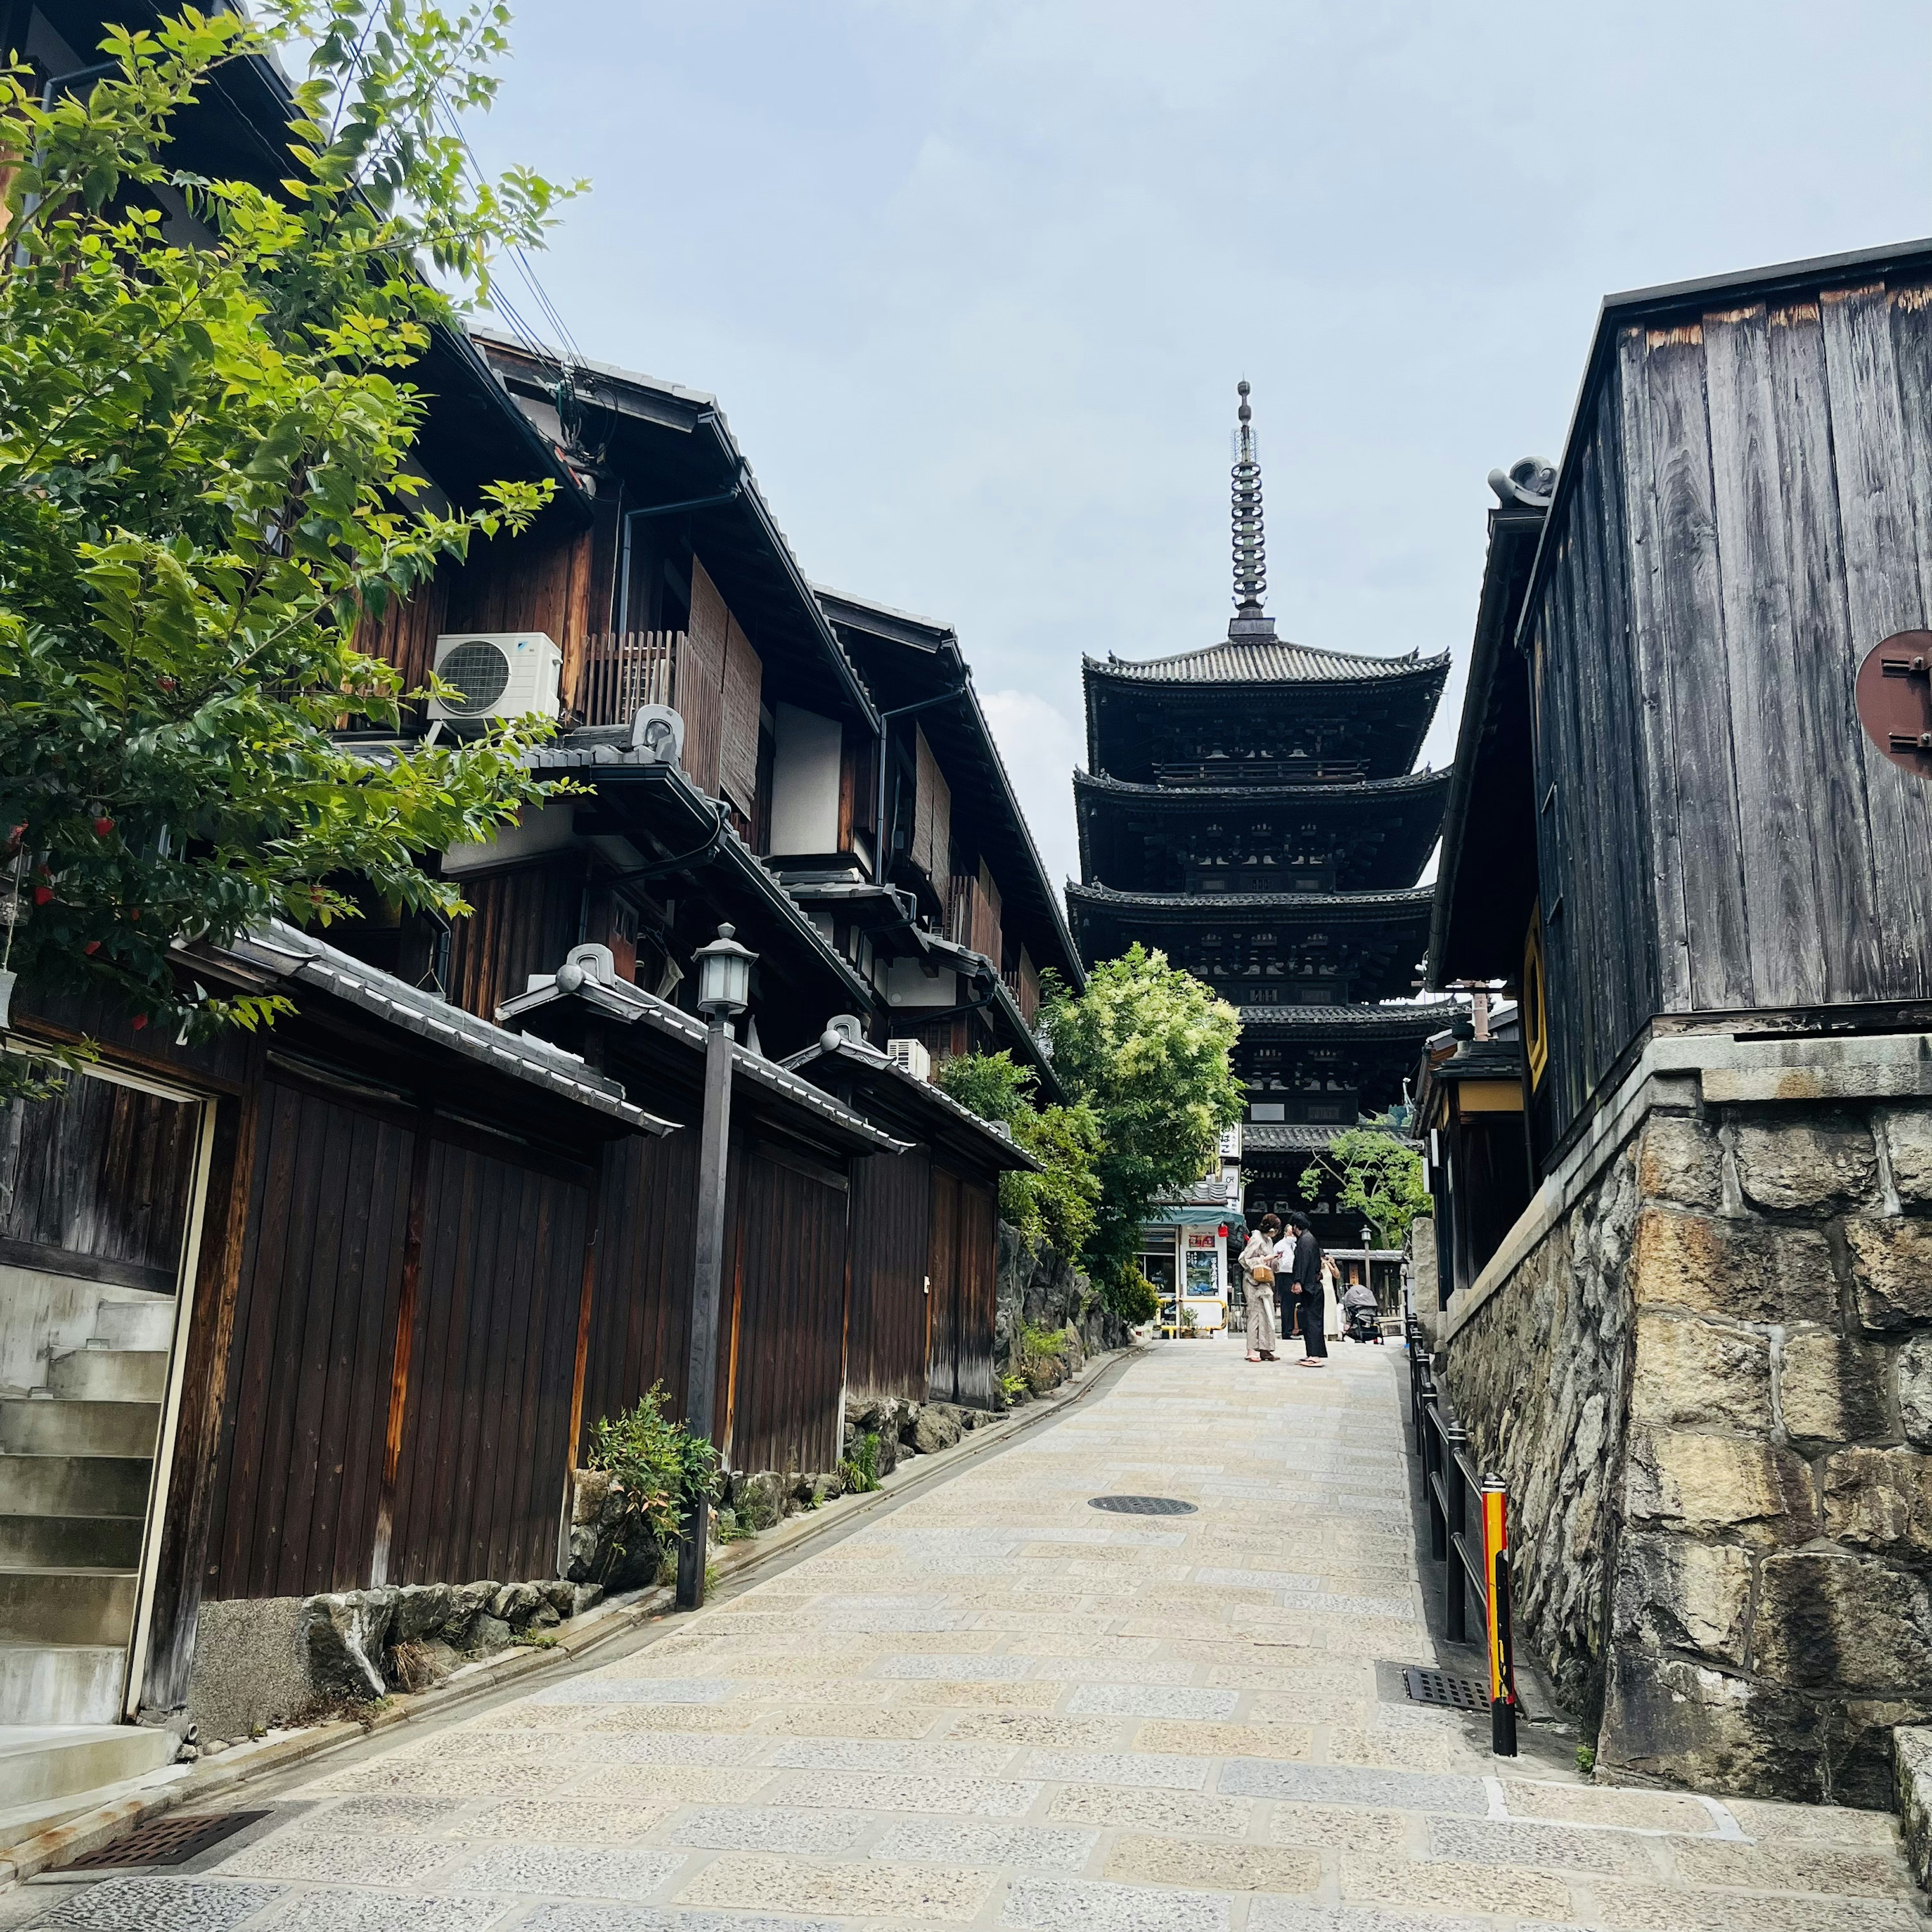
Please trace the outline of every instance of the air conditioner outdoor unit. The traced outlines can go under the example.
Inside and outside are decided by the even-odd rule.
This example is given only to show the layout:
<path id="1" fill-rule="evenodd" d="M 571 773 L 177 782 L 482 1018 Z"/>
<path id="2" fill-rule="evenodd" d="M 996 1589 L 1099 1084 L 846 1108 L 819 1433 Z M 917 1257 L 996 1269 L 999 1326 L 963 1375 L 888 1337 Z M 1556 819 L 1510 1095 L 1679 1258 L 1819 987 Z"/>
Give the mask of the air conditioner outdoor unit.
<path id="1" fill-rule="evenodd" d="M 922 1081 L 930 1081 L 932 1065 L 931 1055 L 925 1044 L 916 1038 L 889 1038 L 885 1048 L 889 1057 L 901 1070 Z"/>
<path id="2" fill-rule="evenodd" d="M 460 700 L 430 700 L 429 718 L 449 722 L 478 722 L 515 718 L 533 713 L 550 720 L 559 716 L 561 652 L 549 636 L 538 633 L 487 634 L 454 633 L 437 638 L 433 662 L 436 674 L 464 694 Z"/>

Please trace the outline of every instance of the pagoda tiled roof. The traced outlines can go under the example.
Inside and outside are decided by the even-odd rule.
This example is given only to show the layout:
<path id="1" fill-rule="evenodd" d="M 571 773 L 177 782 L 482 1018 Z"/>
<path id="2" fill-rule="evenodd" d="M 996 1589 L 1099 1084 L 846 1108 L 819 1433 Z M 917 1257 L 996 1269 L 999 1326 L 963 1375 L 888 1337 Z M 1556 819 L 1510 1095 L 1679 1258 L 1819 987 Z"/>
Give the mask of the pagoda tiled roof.
<path id="1" fill-rule="evenodd" d="M 1244 1155 L 1271 1153 L 1318 1153 L 1324 1150 L 1342 1133 L 1351 1130 L 1350 1126 L 1312 1125 L 1298 1124 L 1248 1124 L 1241 1128 Z"/>
<path id="2" fill-rule="evenodd" d="M 1412 1034 L 1424 1037 L 1452 1024 L 1466 1010 L 1454 1001 L 1426 1004 L 1402 1003 L 1306 1005 L 1242 1006 L 1238 1010 L 1243 1028 L 1281 1031 L 1304 1030 L 1405 1036 Z"/>
<path id="3" fill-rule="evenodd" d="M 1069 884 L 1066 890 L 1070 905 L 1082 904 L 1099 910 L 1186 915 L 1205 923 L 1227 911 L 1264 910 L 1276 915 L 1336 922 L 1370 921 L 1426 914 L 1433 902 L 1433 887 L 1425 886 L 1394 891 L 1324 894 L 1304 892 L 1186 894 L 1154 894 L 1120 891 L 1100 884 Z"/>
<path id="4" fill-rule="evenodd" d="M 1285 640 L 1267 638 L 1227 639 L 1199 650 L 1146 660 L 1087 657 L 1084 666 L 1092 675 L 1144 682 L 1252 685 L 1274 682 L 1354 682 L 1447 674 L 1448 652 L 1425 658 L 1416 650 L 1393 657 L 1317 650 Z"/>
<path id="5" fill-rule="evenodd" d="M 1234 800 L 1244 802 L 1334 801 L 1357 806 L 1381 800 L 1423 797 L 1447 790 L 1453 774 L 1446 768 L 1438 771 L 1424 770 L 1384 778 L 1223 785 L 1160 784 L 1120 779 L 1106 774 L 1076 770 L 1073 779 L 1076 791 L 1114 796 L 1133 802 Z M 1240 761 L 1228 760 L 1230 771 L 1243 769 Z"/>

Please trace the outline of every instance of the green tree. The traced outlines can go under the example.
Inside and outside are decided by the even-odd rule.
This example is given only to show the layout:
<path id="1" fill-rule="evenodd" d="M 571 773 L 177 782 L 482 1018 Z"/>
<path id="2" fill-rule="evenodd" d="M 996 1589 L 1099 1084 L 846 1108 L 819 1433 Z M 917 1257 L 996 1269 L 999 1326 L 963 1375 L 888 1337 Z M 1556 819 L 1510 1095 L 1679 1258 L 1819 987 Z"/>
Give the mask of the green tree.
<path id="1" fill-rule="evenodd" d="M 1380 1247 L 1401 1247 L 1412 1219 L 1432 1207 L 1421 1156 L 1413 1147 L 1394 1135 L 1375 1127 L 1360 1126 L 1342 1132 L 1330 1143 L 1322 1161 L 1310 1164 L 1300 1178 L 1303 1198 L 1312 1203 L 1322 1195 L 1331 1178 L 1336 1182 L 1339 1208 L 1360 1214 L 1369 1222 Z"/>
<path id="2" fill-rule="evenodd" d="M 1000 1216 L 1029 1242 L 1046 1241 L 1076 1268 L 1084 1265 L 1094 1229 L 1101 1184 L 1095 1167 L 1101 1150 L 1099 1124 L 1090 1108 L 1082 1105 L 1038 1106 L 1034 1098 L 1036 1076 L 1013 1063 L 1009 1051 L 994 1054 L 954 1056 L 940 1063 L 933 1077 L 943 1091 L 982 1118 L 1010 1125 L 1017 1144 L 1042 1163 L 1040 1174 L 1010 1171 L 1000 1176 L 999 1196 Z"/>
<path id="3" fill-rule="evenodd" d="M 356 627 L 482 538 L 524 528 L 546 501 L 548 485 L 496 484 L 467 512 L 430 507 L 409 456 L 427 401 L 406 374 L 456 304 L 429 280 L 486 294 L 492 252 L 541 241 L 560 191 L 526 170 L 479 182 L 450 117 L 490 103 L 508 14 L 490 0 L 445 11 L 410 0 L 275 0 L 262 21 L 186 10 L 148 33 L 112 30 L 101 44 L 116 72 L 46 109 L 24 68 L 0 74 L 0 162 L 9 165 L 0 291 L 0 910 L 10 916 L 10 968 L 26 982 L 91 988 L 192 1032 L 272 1019 L 280 1000 L 212 998 L 177 974 L 179 941 L 226 942 L 270 916 L 321 923 L 355 914 L 358 892 L 407 908 L 466 910 L 454 886 L 428 877 L 420 856 L 486 836 L 545 790 L 525 767 L 536 721 L 460 746 L 358 757 L 331 735 L 345 715 L 393 730 L 405 693 L 394 672 L 354 648 Z M 238 59 L 300 45 L 311 48 L 278 188 L 196 177 L 172 165 L 169 145 L 177 118 Z"/>
<path id="4" fill-rule="evenodd" d="M 1124 1316 L 1144 1319 L 1145 1288 L 1138 1267 L 1138 1231 L 1158 1196 L 1198 1181 L 1214 1163 L 1220 1134 L 1240 1119 L 1246 1096 L 1230 1061 L 1240 1025 L 1235 1011 L 1203 983 L 1137 943 L 1120 957 L 1094 968 L 1084 991 L 1075 995 L 1056 979 L 1043 980 L 1042 1016 L 1055 1070 L 1070 1094 L 1091 1108 L 1099 1123 L 1100 1198 L 1089 1263 L 1110 1304 Z"/>

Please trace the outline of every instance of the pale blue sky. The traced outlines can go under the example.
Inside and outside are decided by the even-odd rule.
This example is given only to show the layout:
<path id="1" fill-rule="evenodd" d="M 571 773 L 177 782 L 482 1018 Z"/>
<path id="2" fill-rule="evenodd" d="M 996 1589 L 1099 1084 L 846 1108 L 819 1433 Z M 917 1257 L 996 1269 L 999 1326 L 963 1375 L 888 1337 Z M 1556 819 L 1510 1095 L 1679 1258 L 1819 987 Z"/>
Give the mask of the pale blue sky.
<path id="1" fill-rule="evenodd" d="M 1607 292 L 1932 232 L 1932 8 L 1901 4 L 1618 0 L 1613 7 L 1146 3 L 1129 0 L 526 0 L 502 102 L 470 131 L 484 158 L 592 178 L 538 269 L 586 355 L 716 392 L 809 576 L 957 626 L 1055 880 L 1076 867 L 1067 772 L 1082 749 L 1080 655 L 1154 656 L 1213 642 L 1228 616 L 1228 466 L 1236 377 L 1252 381 L 1265 480 L 1272 610 L 1283 634 L 1330 649 L 1457 652 L 1429 755 L 1449 758 L 1483 556 L 1486 472 L 1527 452 L 1558 455 L 1599 298 Z"/>

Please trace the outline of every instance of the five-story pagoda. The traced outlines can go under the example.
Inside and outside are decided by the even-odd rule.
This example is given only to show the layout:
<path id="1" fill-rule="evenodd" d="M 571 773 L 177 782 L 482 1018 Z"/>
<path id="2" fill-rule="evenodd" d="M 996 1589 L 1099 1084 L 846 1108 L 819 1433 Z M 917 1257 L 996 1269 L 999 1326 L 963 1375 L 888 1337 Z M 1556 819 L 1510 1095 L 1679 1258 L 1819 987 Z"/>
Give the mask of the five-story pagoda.
<path id="1" fill-rule="evenodd" d="M 1137 939 L 1208 982 L 1241 1012 L 1237 1066 L 1250 1093 L 1243 1166 L 1247 1214 L 1304 1205 L 1300 1175 L 1339 1132 L 1397 1102 L 1425 1038 L 1455 1017 L 1454 1006 L 1378 1004 L 1408 996 L 1426 943 L 1431 892 L 1415 884 L 1437 838 L 1450 775 L 1413 769 L 1448 673 L 1448 656 L 1384 657 L 1312 650 L 1280 638 L 1263 607 L 1266 585 L 1261 485 L 1246 381 L 1242 382 L 1233 485 L 1234 612 L 1224 643 L 1150 661 L 1084 660 L 1088 770 L 1074 775 L 1083 882 L 1066 891 L 1075 938 L 1089 963 L 1114 956 Z M 1316 1218 L 1325 1240 L 1354 1246 L 1360 1223 Z"/>

